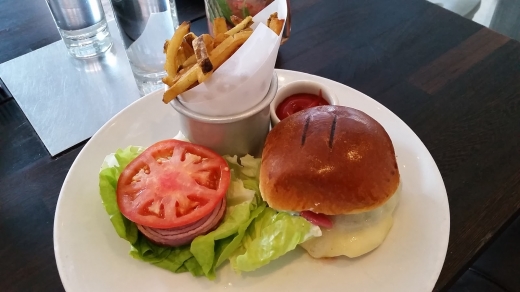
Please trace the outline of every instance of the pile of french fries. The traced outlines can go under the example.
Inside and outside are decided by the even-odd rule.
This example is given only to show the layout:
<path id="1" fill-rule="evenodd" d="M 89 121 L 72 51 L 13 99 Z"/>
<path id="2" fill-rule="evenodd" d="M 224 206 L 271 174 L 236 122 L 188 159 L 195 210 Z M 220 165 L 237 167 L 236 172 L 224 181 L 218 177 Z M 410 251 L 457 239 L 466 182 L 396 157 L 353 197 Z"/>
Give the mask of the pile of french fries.
<path id="1" fill-rule="evenodd" d="M 177 29 L 171 39 L 166 41 L 164 45 L 164 53 L 166 54 L 165 69 L 168 75 L 161 80 L 169 87 L 165 92 L 163 96 L 163 102 L 168 103 L 184 92 L 194 87 L 208 79 L 215 70 L 219 67 L 237 51 L 240 46 L 246 42 L 248 38 L 252 35 L 253 31 L 250 27 L 253 24 L 252 17 L 248 16 L 244 20 L 236 16 L 230 16 L 234 26 L 228 30 L 228 25 L 225 18 L 215 18 L 212 25 L 213 33 L 214 37 L 208 34 L 204 34 L 197 36 L 192 32 L 190 32 L 190 24 L 184 21 Z M 276 34 L 280 35 L 285 19 L 278 19 L 277 13 L 273 13 L 269 18 L 267 22 L 268 27 L 273 30 Z"/>

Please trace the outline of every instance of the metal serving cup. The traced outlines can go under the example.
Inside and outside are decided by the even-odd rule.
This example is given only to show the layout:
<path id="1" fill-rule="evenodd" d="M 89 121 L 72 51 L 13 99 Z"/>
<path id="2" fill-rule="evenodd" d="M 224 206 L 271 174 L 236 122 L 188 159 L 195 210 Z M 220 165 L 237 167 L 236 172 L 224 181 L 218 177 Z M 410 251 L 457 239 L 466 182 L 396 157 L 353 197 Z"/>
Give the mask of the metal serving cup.
<path id="1" fill-rule="evenodd" d="M 247 111 L 233 115 L 220 117 L 210 116 L 199 114 L 187 108 L 177 98 L 170 103 L 175 110 L 180 113 L 180 123 L 182 133 L 193 143 L 208 147 L 221 155 L 238 155 L 239 157 L 248 154 L 259 157 L 263 148 L 264 143 L 270 127 L 270 104 L 276 95 L 278 84 L 278 79 L 276 73 L 273 74 L 269 89 L 265 97 L 256 105 Z"/>

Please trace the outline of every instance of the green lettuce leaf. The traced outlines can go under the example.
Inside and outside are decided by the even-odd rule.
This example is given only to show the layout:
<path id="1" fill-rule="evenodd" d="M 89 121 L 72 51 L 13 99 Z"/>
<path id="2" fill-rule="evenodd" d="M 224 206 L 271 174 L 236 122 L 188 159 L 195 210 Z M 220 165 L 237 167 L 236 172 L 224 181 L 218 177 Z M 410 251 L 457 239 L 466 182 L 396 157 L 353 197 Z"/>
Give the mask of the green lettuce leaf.
<path id="1" fill-rule="evenodd" d="M 266 206 L 261 197 L 259 189 L 259 175 L 261 160 L 248 155 L 240 158 L 240 165 L 236 156 L 231 157 L 227 156 L 223 157 L 227 160 L 235 176 L 239 178 L 245 189 L 255 190 L 255 200 L 251 203 L 258 206 L 254 211 L 254 219 L 249 222 L 246 230 L 241 230 L 239 238 L 237 238 L 236 246 L 232 246 L 233 253 L 224 255 L 230 258 L 233 269 L 238 272 L 245 271 L 252 271 L 262 266 L 296 248 L 297 245 L 313 237 L 321 236 L 321 231 L 318 227 L 311 224 L 305 219 L 299 216 L 293 216 L 284 212 L 279 212 Z"/>
<path id="2" fill-rule="evenodd" d="M 137 242 L 131 246 L 130 255 L 135 258 L 155 265 L 162 268 L 178 273 L 183 272 L 190 271 L 193 275 L 198 276 L 203 274 L 200 266 L 196 260 L 194 263 L 188 260 L 195 259 L 189 250 L 189 246 L 175 247 L 176 248 L 159 246 L 151 242 L 146 238 L 139 234 L 139 238 Z"/>
<path id="3" fill-rule="evenodd" d="M 117 182 L 121 173 L 125 167 L 143 151 L 141 147 L 130 146 L 124 149 L 120 149 L 113 154 L 107 156 L 103 162 L 99 176 L 99 183 L 100 193 L 104 207 L 118 235 L 131 243 L 135 243 L 137 240 L 138 231 L 136 225 L 121 214 L 117 204 L 116 192 Z"/>
<path id="4" fill-rule="evenodd" d="M 233 269 L 238 272 L 245 271 L 253 271 L 263 266 L 296 248 L 297 245 L 315 236 L 321 236 L 321 231 L 318 227 L 311 224 L 305 219 L 299 216 L 293 216 L 284 212 L 278 212 L 271 208 L 267 207 L 260 213 L 249 227 L 242 241 L 242 246 L 230 259 Z"/>
<path id="5" fill-rule="evenodd" d="M 210 279 L 216 278 L 215 269 L 228 259 L 235 250 L 239 247 L 246 230 L 250 224 L 265 206 L 255 208 L 251 209 L 252 204 L 249 202 L 244 202 L 240 204 L 229 208 L 223 222 L 217 229 L 205 235 L 195 238 L 191 244 L 190 251 L 201 265 L 203 273 Z"/>
<path id="6" fill-rule="evenodd" d="M 260 159 L 256 159 L 249 157 L 245 159 L 249 164 L 242 166 L 238 163 L 238 158 L 226 156 L 225 157 L 231 170 L 231 181 L 226 196 L 227 209 L 223 222 L 219 225 L 217 229 L 203 236 L 197 237 L 191 244 L 190 250 L 200 264 L 205 275 L 210 279 L 216 278 L 215 269 L 227 260 L 239 246 L 248 227 L 255 218 L 262 212 L 265 207 L 265 203 L 259 204 L 258 181 L 258 170 L 260 163 Z M 245 187 L 246 181 L 250 185 L 255 187 L 249 189 Z"/>

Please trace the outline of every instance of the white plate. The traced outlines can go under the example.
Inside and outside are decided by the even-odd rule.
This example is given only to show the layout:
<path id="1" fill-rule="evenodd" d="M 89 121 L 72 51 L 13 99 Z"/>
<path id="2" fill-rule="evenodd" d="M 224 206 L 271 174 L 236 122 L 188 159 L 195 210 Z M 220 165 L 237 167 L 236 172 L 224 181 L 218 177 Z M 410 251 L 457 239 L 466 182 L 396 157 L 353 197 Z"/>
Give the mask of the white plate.
<path id="1" fill-rule="evenodd" d="M 446 253 L 449 235 L 449 209 L 446 191 L 439 170 L 427 149 L 409 127 L 385 107 L 362 93 L 336 82 L 316 76 L 291 71 L 277 70 L 280 86 L 295 80 L 308 80 L 320 82 L 332 89 L 342 104 L 362 110 L 380 122 L 388 132 L 394 144 L 403 184 L 401 201 L 395 213 L 395 222 L 385 242 L 375 251 L 356 259 L 341 258 L 329 260 L 314 260 L 299 248 L 255 272 L 236 275 L 227 264 L 217 272 L 218 277 L 216 281 L 192 277 L 189 273 L 175 274 L 132 258 L 128 255 L 129 244 L 117 236 L 102 205 L 98 191 L 98 171 L 105 156 L 117 149 L 132 145 L 148 146 L 157 141 L 173 137 L 179 130 L 177 113 L 171 106 L 162 104 L 160 92 L 153 93 L 135 102 L 114 117 L 97 132 L 85 146 L 73 164 L 66 178 L 60 194 L 55 215 L 54 236 L 55 255 L 60 275 L 66 291 L 275 291 L 399 291 L 431 291 L 440 273 Z"/>

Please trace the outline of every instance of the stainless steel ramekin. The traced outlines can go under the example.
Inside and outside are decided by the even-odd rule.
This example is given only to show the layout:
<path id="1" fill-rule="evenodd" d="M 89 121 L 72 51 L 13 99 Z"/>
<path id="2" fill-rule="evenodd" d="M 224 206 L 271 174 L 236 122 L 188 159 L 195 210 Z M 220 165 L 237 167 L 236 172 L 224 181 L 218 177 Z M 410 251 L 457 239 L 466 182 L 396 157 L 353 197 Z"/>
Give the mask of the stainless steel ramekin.
<path id="1" fill-rule="evenodd" d="M 197 113 L 187 108 L 177 99 L 169 103 L 180 115 L 181 132 L 193 143 L 205 146 L 215 151 L 221 155 L 236 155 L 241 156 L 249 154 L 259 158 L 270 126 L 270 105 L 276 94 L 278 86 L 278 79 L 276 73 L 273 74 L 270 87 L 264 99 L 252 108 L 244 112 L 234 115 L 218 117 L 203 115 Z"/>

